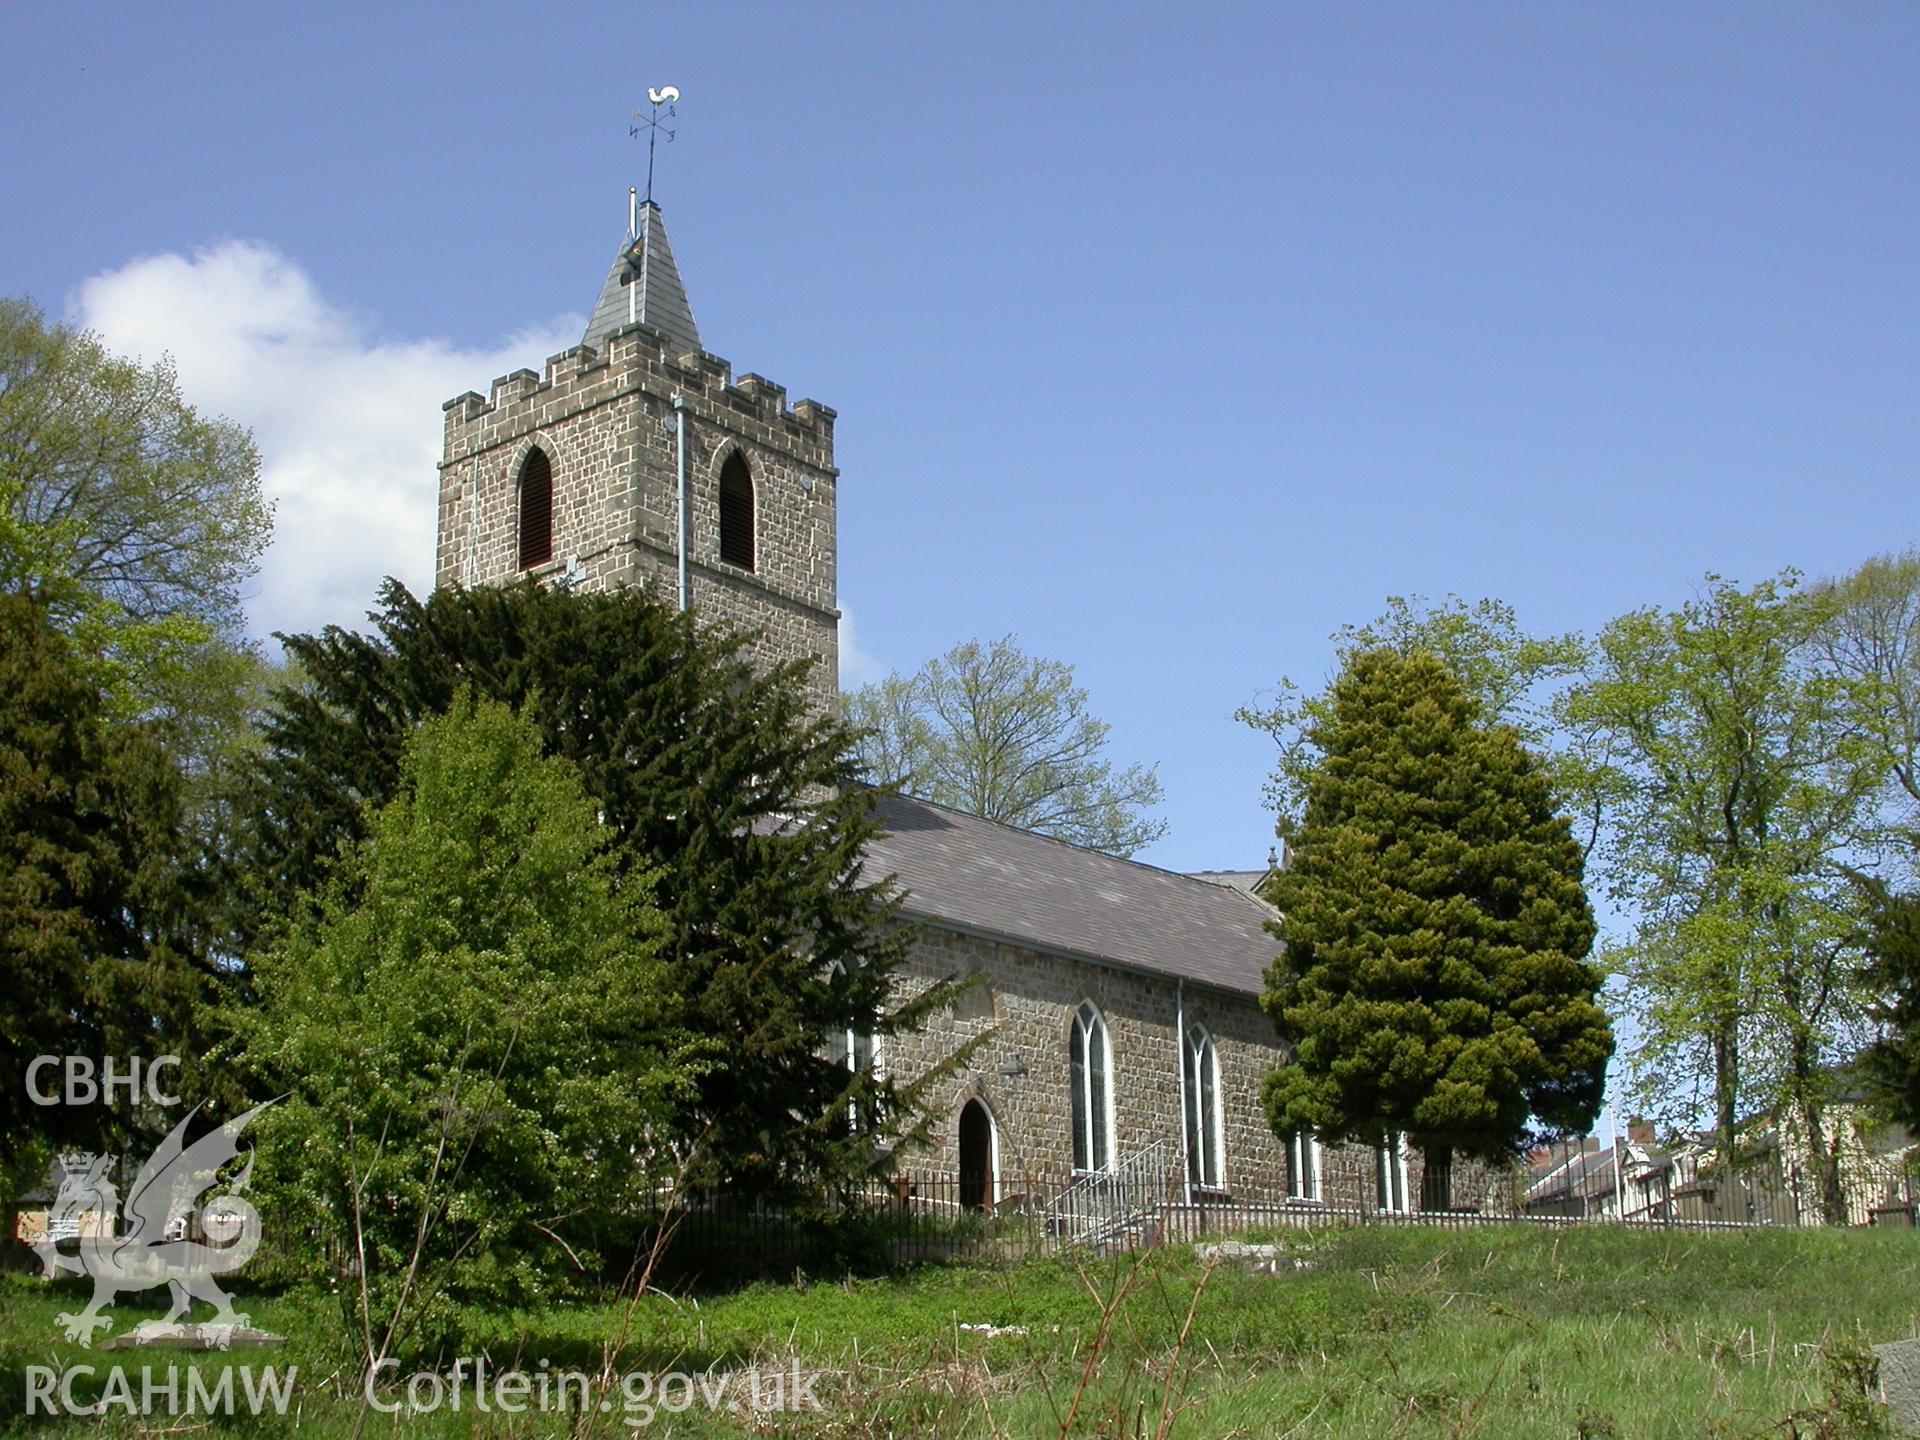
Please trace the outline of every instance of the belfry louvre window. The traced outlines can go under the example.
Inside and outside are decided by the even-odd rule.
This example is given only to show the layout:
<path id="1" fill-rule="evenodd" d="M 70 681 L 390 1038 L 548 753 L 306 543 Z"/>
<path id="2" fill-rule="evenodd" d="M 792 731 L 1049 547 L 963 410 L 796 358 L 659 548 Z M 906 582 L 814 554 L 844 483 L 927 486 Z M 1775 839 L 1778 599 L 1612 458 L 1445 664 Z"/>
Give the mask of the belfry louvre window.
<path id="1" fill-rule="evenodd" d="M 521 467 L 519 476 L 518 567 L 523 570 L 549 562 L 552 558 L 552 479 L 550 463 L 544 451 L 536 447 L 529 452 Z"/>
<path id="2" fill-rule="evenodd" d="M 736 450 L 727 460 L 721 470 L 719 482 L 719 554 L 722 561 L 748 571 L 755 570 L 755 502 L 753 482 L 744 458 Z"/>

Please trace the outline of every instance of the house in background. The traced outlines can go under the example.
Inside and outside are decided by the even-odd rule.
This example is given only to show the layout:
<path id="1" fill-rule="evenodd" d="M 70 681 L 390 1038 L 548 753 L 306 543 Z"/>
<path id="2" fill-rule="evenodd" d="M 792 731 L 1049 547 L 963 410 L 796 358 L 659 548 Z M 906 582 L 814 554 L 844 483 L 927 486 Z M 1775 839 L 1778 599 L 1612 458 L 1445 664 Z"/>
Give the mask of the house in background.
<path id="1" fill-rule="evenodd" d="M 1673 1150 L 1670 1183 L 1675 1218 L 1742 1221 L 1787 1225 L 1819 1226 L 1827 1224 L 1823 1201 L 1826 1174 L 1834 1171 L 1845 1225 L 1911 1226 L 1920 1192 L 1920 1146 L 1906 1129 L 1885 1124 L 1869 1112 L 1857 1087 L 1845 1088 L 1825 1107 L 1825 1154 L 1817 1157 L 1793 1114 L 1755 1117 L 1740 1128 L 1741 1165 L 1729 1180 L 1720 1162 L 1716 1135 L 1705 1131 Z"/>
<path id="2" fill-rule="evenodd" d="M 1526 1214 L 1588 1219 L 1657 1220 L 1667 1218 L 1662 1207 L 1665 1196 L 1657 1176 L 1661 1153 L 1655 1145 L 1652 1126 L 1643 1120 L 1630 1120 L 1626 1135 L 1605 1146 L 1599 1137 L 1583 1137 L 1536 1149 L 1529 1158 L 1527 1179 L 1521 1207 Z"/>
<path id="3" fill-rule="evenodd" d="M 1822 1202 L 1822 1169 L 1795 1124 L 1758 1116 L 1742 1128 L 1740 1173 L 1729 1178 L 1720 1164 L 1715 1134 L 1698 1131 L 1669 1146 L 1656 1145 L 1650 1123 L 1634 1119 L 1616 1149 L 1591 1138 L 1535 1151 L 1523 1209 L 1531 1214 L 1657 1222 L 1715 1222 L 1817 1227 L 1827 1223 Z M 1873 1119 L 1856 1090 L 1827 1106 L 1828 1153 L 1837 1157 L 1841 1204 L 1847 1225 L 1912 1225 L 1920 1188 L 1920 1147 L 1908 1132 Z"/>

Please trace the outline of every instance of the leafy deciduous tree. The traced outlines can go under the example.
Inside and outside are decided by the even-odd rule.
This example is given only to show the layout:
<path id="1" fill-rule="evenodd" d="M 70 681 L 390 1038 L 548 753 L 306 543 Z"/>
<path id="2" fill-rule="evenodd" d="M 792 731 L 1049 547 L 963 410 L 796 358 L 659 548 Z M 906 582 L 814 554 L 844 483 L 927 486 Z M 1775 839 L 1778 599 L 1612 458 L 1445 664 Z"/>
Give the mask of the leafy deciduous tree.
<path id="1" fill-rule="evenodd" d="M 650 872 L 616 866 L 609 829 L 568 761 L 541 756 L 542 736 L 530 720 L 462 695 L 448 714 L 423 721 L 403 749 L 398 787 L 328 879 L 310 923 L 288 928 L 255 966 L 261 1004 L 243 1023 L 250 1062 L 286 1095 L 266 1121 L 268 1172 L 292 1214 L 335 1256 L 350 1257 L 342 1300 L 368 1366 L 409 1343 L 450 1302 L 467 1296 L 504 1304 L 539 1293 L 542 1274 L 585 1248 L 580 1218 L 618 1210 L 644 1177 L 648 1142 L 697 1073 L 698 1048 L 667 1030 L 666 927 L 650 904 Z"/>
<path id="2" fill-rule="evenodd" d="M 1118 770 L 1105 756 L 1111 727 L 1087 711 L 1088 693 L 1075 683 L 1071 665 L 1026 655 L 1010 634 L 989 645 L 966 641 L 909 677 L 896 674 L 844 697 L 847 718 L 859 733 L 859 756 L 869 778 L 939 804 L 1125 857 L 1164 835 L 1166 824 L 1143 813 L 1163 798 L 1155 770 L 1136 764 Z"/>
<path id="3" fill-rule="evenodd" d="M 1920 549 L 1870 559 L 1851 575 L 1820 588 L 1819 596 L 1831 611 L 1815 642 L 1823 666 L 1845 685 L 1854 723 L 1881 756 L 1888 781 L 1889 819 L 1903 827 L 1910 860 L 1920 853 Z"/>
<path id="4" fill-rule="evenodd" d="M 1681 1120 L 1709 1094 L 1722 1157 L 1737 1166 L 1737 1125 L 1745 1114 L 1792 1108 L 1816 1155 L 1829 1153 L 1823 1106 L 1830 1064 L 1856 1049 L 1862 1012 L 1846 954 L 1857 898 L 1848 873 L 1879 841 L 1876 800 L 1885 776 L 1857 722 L 1852 689 L 1819 664 L 1820 644 L 1834 615 L 1830 597 L 1802 594 L 1791 575 L 1746 588 L 1714 576 L 1702 596 L 1675 611 L 1642 610 L 1617 618 L 1599 636 L 1593 670 L 1566 698 L 1562 714 L 1584 743 L 1609 814 L 1600 853 L 1615 896 L 1633 911 L 1634 937 L 1613 952 L 1642 1041 L 1633 1063 L 1643 1105 Z M 1837 1204 L 1837 1177 L 1830 1162 L 1824 1191 Z"/>
<path id="5" fill-rule="evenodd" d="M 227 761 L 247 741 L 252 714 L 248 699 L 265 664 L 242 632 L 241 587 L 254 572 L 271 532 L 271 507 L 261 494 L 258 453 L 243 427 L 200 415 L 183 397 L 170 361 L 145 366 L 111 355 L 95 334 L 47 323 L 30 301 L 0 298 L 0 592 L 32 598 L 75 644 L 75 662 L 100 686 L 118 717 L 167 721 L 166 741 L 187 776 L 189 805 L 202 829 L 216 828 Z"/>
<path id="6" fill-rule="evenodd" d="M 1543 751 L 1552 731 L 1548 691 L 1579 669 L 1585 659 L 1585 642 L 1576 634 L 1534 637 L 1522 630 L 1512 606 L 1490 598 L 1471 603 L 1452 595 L 1436 604 L 1421 596 L 1390 597 L 1383 615 L 1364 625 L 1345 625 L 1332 636 L 1337 664 L 1343 666 L 1360 653 L 1383 648 L 1404 655 L 1427 653 L 1440 657 L 1480 703 L 1483 715 L 1513 725 L 1530 748 Z M 1310 694 L 1285 676 L 1271 705 L 1243 707 L 1237 718 L 1272 735 L 1280 749 L 1276 770 L 1268 781 L 1267 799 L 1280 816 L 1283 833 L 1297 822 L 1319 757 L 1308 733 L 1331 714 L 1331 690 Z"/>
<path id="7" fill-rule="evenodd" d="M 202 418 L 182 397 L 170 362 L 144 366 L 110 355 L 95 335 L 63 325 L 48 326 L 29 301 L 2 299 L 0 314 L 0 584 L 46 603 L 64 629 L 96 618 L 125 646 L 142 630 L 230 632 L 239 621 L 239 586 L 251 575 L 270 531 L 271 510 L 260 494 L 257 453 L 246 431 L 228 422 Z"/>
<path id="8" fill-rule="evenodd" d="M 1426 1154 L 1432 1182 L 1424 1203 L 1444 1207 L 1451 1155 L 1507 1158 L 1532 1141 L 1535 1121 L 1549 1134 L 1585 1129 L 1600 1107 L 1613 1035 L 1596 998 L 1602 974 L 1586 960 L 1596 931 L 1582 882 L 1582 855 L 1565 819 L 1555 814 L 1549 779 L 1511 726 L 1482 720 L 1480 704 L 1438 656 L 1372 649 L 1355 651 L 1304 729 L 1317 761 L 1305 777 L 1303 818 L 1291 845 L 1291 863 L 1269 883 L 1285 951 L 1271 969 L 1264 1004 L 1294 1055 L 1270 1076 L 1264 1096 L 1274 1130 L 1371 1141 L 1401 1130 Z"/>

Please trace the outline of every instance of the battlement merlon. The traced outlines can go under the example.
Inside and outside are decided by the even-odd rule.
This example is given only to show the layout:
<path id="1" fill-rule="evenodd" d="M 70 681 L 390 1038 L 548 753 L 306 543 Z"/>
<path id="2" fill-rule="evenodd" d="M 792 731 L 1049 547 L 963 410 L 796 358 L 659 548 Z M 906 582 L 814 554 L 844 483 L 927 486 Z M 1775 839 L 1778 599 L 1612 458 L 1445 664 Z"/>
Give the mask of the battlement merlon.
<path id="1" fill-rule="evenodd" d="M 823 469 L 836 474 L 831 463 L 835 409 L 808 398 L 788 405 L 786 389 L 752 372 L 734 381 L 730 362 L 702 351 L 671 357 L 669 336 L 642 322 L 613 331 L 602 350 L 580 344 L 549 357 L 540 373 L 522 368 L 494 380 L 486 397 L 470 390 L 445 402 L 445 458 L 485 446 L 479 434 L 501 417 L 502 406 L 513 410 L 550 392 L 555 398 L 584 387 L 611 386 L 612 394 L 639 390 L 684 394 L 695 401 L 696 414 L 702 400 L 817 446 L 828 457 Z"/>

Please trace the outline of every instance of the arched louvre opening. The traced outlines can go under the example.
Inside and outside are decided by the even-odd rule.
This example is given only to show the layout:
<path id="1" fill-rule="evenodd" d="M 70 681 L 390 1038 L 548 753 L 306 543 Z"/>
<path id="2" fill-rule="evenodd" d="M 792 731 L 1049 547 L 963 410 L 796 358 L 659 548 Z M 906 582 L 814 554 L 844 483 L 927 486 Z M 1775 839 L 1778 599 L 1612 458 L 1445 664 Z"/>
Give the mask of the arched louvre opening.
<path id="1" fill-rule="evenodd" d="M 1070 1041 L 1070 1076 L 1071 1080 L 1074 1166 L 1079 1171 L 1105 1171 L 1111 1167 L 1111 1123 L 1110 1060 L 1107 1031 L 1103 1020 L 1091 1002 L 1085 1002 L 1075 1015 Z"/>
<path id="2" fill-rule="evenodd" d="M 755 570 L 755 501 L 753 481 L 744 457 L 737 450 L 728 457 L 721 470 L 719 482 L 719 555 L 723 562 L 748 571 Z"/>
<path id="3" fill-rule="evenodd" d="M 518 530 L 518 568 L 523 570 L 547 563 L 552 559 L 552 478 L 550 462 L 544 451 L 536 447 L 529 452 L 522 464 L 518 481 L 519 501 Z"/>

